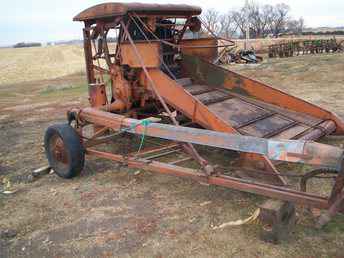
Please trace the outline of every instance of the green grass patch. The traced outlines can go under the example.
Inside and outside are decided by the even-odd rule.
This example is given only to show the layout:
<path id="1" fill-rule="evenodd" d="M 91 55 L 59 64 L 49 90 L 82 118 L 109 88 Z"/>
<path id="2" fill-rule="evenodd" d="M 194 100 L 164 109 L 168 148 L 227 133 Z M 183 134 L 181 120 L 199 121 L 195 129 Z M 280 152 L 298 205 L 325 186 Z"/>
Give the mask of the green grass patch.
<path id="1" fill-rule="evenodd" d="M 333 218 L 324 228 L 323 230 L 328 233 L 343 233 L 344 231 L 344 215 L 340 214 L 339 214 Z"/>
<path id="2" fill-rule="evenodd" d="M 4 100 L 2 99 L 12 98 L 16 97 L 16 96 L 15 92 L 9 91 L 0 91 L 0 99 Z"/>
<path id="3" fill-rule="evenodd" d="M 83 94 L 87 92 L 87 85 L 86 85 L 83 83 L 79 84 L 73 85 L 68 84 L 64 85 L 50 85 L 48 86 L 39 93 L 40 96 L 46 96 L 44 97 L 53 96 L 74 95 L 77 94 Z"/>

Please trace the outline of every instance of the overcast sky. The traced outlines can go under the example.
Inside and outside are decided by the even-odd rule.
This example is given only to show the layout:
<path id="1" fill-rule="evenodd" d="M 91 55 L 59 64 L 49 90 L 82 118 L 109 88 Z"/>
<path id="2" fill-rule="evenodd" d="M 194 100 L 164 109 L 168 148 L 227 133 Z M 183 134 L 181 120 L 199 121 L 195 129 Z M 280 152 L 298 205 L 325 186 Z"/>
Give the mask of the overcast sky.
<path id="1" fill-rule="evenodd" d="M 41 42 L 74 39 L 81 39 L 81 23 L 73 22 L 72 19 L 78 12 L 91 6 L 104 2 L 100 0 L 60 0 L 56 1 L 40 0 L 8 0 L 2 2 L 0 21 L 0 45 L 7 45 L 22 41 L 37 41 Z M 258 3 L 265 4 L 274 4 L 282 2 L 288 4 L 291 8 L 291 16 L 295 18 L 303 16 L 308 27 L 329 26 L 344 26 L 344 0 L 257 0 Z M 147 0 L 132 0 L 132 2 L 180 3 L 198 5 L 205 9 L 213 8 L 222 12 L 245 5 L 245 0 Z M 125 0 L 122 2 L 131 2 Z"/>

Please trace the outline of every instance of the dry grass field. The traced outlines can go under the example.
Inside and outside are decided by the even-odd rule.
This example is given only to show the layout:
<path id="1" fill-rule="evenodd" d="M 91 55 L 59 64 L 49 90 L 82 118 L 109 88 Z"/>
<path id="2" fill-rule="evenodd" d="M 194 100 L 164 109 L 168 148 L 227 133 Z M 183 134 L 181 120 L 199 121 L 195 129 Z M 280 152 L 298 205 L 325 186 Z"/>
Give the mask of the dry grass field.
<path id="1" fill-rule="evenodd" d="M 84 66 L 83 51 L 82 47 L 75 45 L 63 45 L 61 46 L 52 46 L 41 48 L 23 48 L 19 49 L 7 48 L 0 49 L 0 84 L 12 84 L 16 83 L 56 78 L 75 73 L 84 72 Z"/>
<path id="2" fill-rule="evenodd" d="M 314 216 L 298 206 L 297 215 L 298 223 L 288 240 L 279 245 L 263 242 L 259 237 L 261 225 L 250 225 L 214 230 L 210 226 L 248 217 L 265 198 L 219 187 L 201 185 L 190 180 L 154 174 L 148 171 L 132 170 L 112 162 L 88 158 L 82 175 L 71 180 L 63 180 L 52 173 L 34 181 L 29 177 L 33 170 L 47 164 L 42 146 L 44 131 L 51 124 L 65 121 L 65 112 L 70 106 L 87 106 L 87 97 L 83 66 L 82 48 L 73 46 L 61 46 L 34 49 L 0 49 L 0 192 L 7 187 L 18 192 L 10 195 L 0 194 L 0 233 L 7 229 L 13 230 L 16 234 L 10 238 L 0 234 L 0 257 L 231 257 L 343 257 L 344 241 L 344 217 L 339 216 L 321 231 L 314 228 Z M 344 54 L 333 54 L 268 60 L 259 65 L 234 65 L 229 68 L 266 82 L 291 93 L 344 114 Z M 212 150 L 209 154 L 218 159 L 227 153 Z M 338 146 L 344 142 L 332 142 Z"/>

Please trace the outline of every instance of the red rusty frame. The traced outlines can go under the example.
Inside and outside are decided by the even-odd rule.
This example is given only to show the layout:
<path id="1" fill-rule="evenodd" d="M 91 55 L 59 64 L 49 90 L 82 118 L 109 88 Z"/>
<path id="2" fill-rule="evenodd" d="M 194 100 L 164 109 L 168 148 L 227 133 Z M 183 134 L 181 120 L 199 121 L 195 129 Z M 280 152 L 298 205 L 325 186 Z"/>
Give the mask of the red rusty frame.
<path id="1" fill-rule="evenodd" d="M 170 109 L 163 98 L 160 94 L 156 87 L 156 84 L 151 77 L 141 56 L 126 26 L 122 20 L 121 23 L 124 33 L 127 37 L 138 59 L 142 69 L 149 83 L 149 86 L 154 93 L 157 98 L 162 105 L 164 109 L 167 113 L 171 120 L 174 125 L 179 125 L 178 121 L 175 118 L 172 113 Z M 205 173 L 208 173 L 209 168 L 206 160 L 201 157 L 192 144 L 188 143 L 180 145 L 185 149 L 186 153 L 187 152 L 200 164 L 201 164 L 203 168 Z M 212 168 L 209 169 L 212 170 Z"/>
<path id="2" fill-rule="evenodd" d="M 121 155 L 105 152 L 104 152 L 89 148 L 85 151 L 88 155 L 111 160 L 127 164 L 130 168 L 138 168 L 162 174 L 188 178 L 192 179 L 196 181 L 206 183 L 212 185 L 216 185 L 250 193 L 263 195 L 264 196 L 293 202 L 298 204 L 310 206 L 321 209 L 328 209 L 330 206 L 328 199 L 323 197 L 290 189 L 289 188 L 254 182 L 243 179 L 222 175 L 214 176 L 206 176 L 197 170 L 165 163 L 130 157 L 128 158 Z"/>
<path id="3" fill-rule="evenodd" d="M 220 186 L 253 194 L 258 194 L 267 197 L 292 202 L 296 204 L 303 205 L 310 207 L 328 210 L 319 219 L 317 225 L 319 227 L 326 225 L 338 212 L 343 212 L 344 198 L 344 192 L 338 192 L 334 199 L 324 197 L 294 190 L 286 187 L 267 184 L 250 181 L 244 179 L 223 175 L 207 176 L 199 171 L 194 169 L 178 166 L 171 164 L 148 160 L 140 158 L 130 157 L 126 157 L 112 153 L 104 152 L 89 148 L 86 150 L 86 154 L 95 157 L 107 159 L 118 162 L 123 163 L 131 168 L 137 168 L 150 171 L 161 174 L 187 178 L 210 185 Z M 344 170 L 340 172 L 343 174 Z"/>
<path id="4" fill-rule="evenodd" d="M 128 88 L 133 88 L 137 87 L 123 77 L 123 55 L 129 54 L 120 46 L 125 42 L 129 42 L 136 59 L 136 64 L 140 70 L 139 82 L 146 92 L 141 100 L 144 104 L 147 96 L 153 95 L 155 100 L 165 109 L 174 125 L 178 127 L 178 122 L 173 116 L 170 108 L 172 107 L 205 128 L 229 134 L 239 134 L 238 130 L 231 124 L 223 120 L 216 114 L 210 111 L 205 104 L 195 98 L 175 81 L 170 79 L 160 68 L 149 68 L 144 60 L 150 57 L 139 51 L 128 30 L 131 15 L 137 16 L 142 22 L 140 17 L 164 17 L 164 13 L 159 12 L 165 10 L 165 17 L 174 16 L 188 19 L 199 12 L 199 8 L 174 5 L 172 9 L 159 5 L 145 5 L 144 12 L 135 4 L 105 4 L 106 12 L 98 6 L 88 9 L 74 19 L 85 22 L 84 35 L 84 44 L 87 75 L 89 86 L 89 93 L 92 107 L 103 109 L 103 101 L 107 100 L 103 84 L 97 81 L 96 74 L 109 74 L 112 84 L 112 94 Z M 77 130 L 82 136 L 82 125 L 84 122 L 92 124 L 98 131 L 89 142 L 84 143 L 86 154 L 125 163 L 132 167 L 141 168 L 164 174 L 186 177 L 199 181 L 284 200 L 328 210 L 328 217 L 332 216 L 341 209 L 344 197 L 343 193 L 344 177 L 342 166 L 337 167 L 340 171 L 329 199 L 323 197 L 290 189 L 285 186 L 277 186 L 272 183 L 287 184 L 266 155 L 270 153 L 241 152 L 242 164 L 249 168 L 262 167 L 258 169 L 265 172 L 265 177 L 270 180 L 272 184 L 260 183 L 213 173 L 207 169 L 207 162 L 201 157 L 193 146 L 188 135 L 183 137 L 184 150 L 203 166 L 203 172 L 188 168 L 135 157 L 125 157 L 120 155 L 98 151 L 89 147 L 106 142 L 109 138 L 105 136 L 101 139 L 97 137 L 109 128 L 117 132 L 130 126 L 130 121 L 118 115 L 93 109 L 74 110 L 78 121 L 81 125 Z M 259 82 L 211 64 L 205 60 L 191 59 L 185 56 L 182 66 L 184 73 L 194 80 L 202 79 L 196 77 L 207 75 L 204 81 L 223 89 L 231 91 L 233 95 L 240 93 L 243 97 L 247 96 L 266 103 L 273 104 L 278 107 L 296 111 L 320 118 L 326 123 L 326 128 L 320 128 L 303 137 L 312 139 L 331 133 L 335 130 L 337 134 L 342 134 L 344 130 L 344 124 L 342 120 L 332 113 Z M 96 38 L 110 28 L 114 28 L 119 24 L 119 35 L 115 55 L 110 55 L 105 37 L 104 52 L 108 67 L 107 69 L 93 63 L 101 57 L 93 56 L 92 43 Z M 310 143 L 305 145 L 305 151 L 317 150 L 320 156 L 309 160 L 319 164 L 325 164 L 324 156 L 328 158 L 332 151 L 337 154 L 337 150 Z M 207 48 L 218 47 L 217 44 L 209 46 L 200 46 L 196 43 L 189 46 L 183 45 L 183 41 L 173 43 L 158 39 L 163 43 L 180 50 L 187 49 L 197 56 L 200 48 L 205 48 L 201 52 L 208 51 Z M 120 101 L 112 106 L 112 112 L 122 112 L 125 104 L 132 96 L 126 96 L 119 94 L 113 98 Z M 287 155 L 280 158 L 293 162 L 310 158 L 302 155 L 292 157 Z M 140 124 L 134 131 L 138 134 L 142 133 L 145 129 Z M 115 57 L 115 62 L 111 63 L 111 57 Z M 187 23 L 182 30 L 186 31 Z M 256 167 L 256 163 L 263 164 Z M 208 74 L 217 74 L 209 77 Z M 201 132 L 200 137 L 205 137 Z M 327 221 L 326 217 L 321 221 Z"/>
<path id="5" fill-rule="evenodd" d="M 163 174 L 189 178 L 204 183 L 221 186 L 250 193 L 259 194 L 264 196 L 293 202 L 298 204 L 329 210 L 321 219 L 319 223 L 324 224 L 341 209 L 344 197 L 342 191 L 344 184 L 344 173 L 342 161 L 343 151 L 335 147 L 310 142 L 306 142 L 306 145 L 302 148 L 305 152 L 305 156 L 299 155 L 290 155 L 291 159 L 287 158 L 286 154 L 282 155 L 279 159 L 293 162 L 304 161 L 309 164 L 322 164 L 321 160 L 312 162 L 312 158 L 306 153 L 311 153 L 319 158 L 328 159 L 332 154 L 336 157 L 334 162 L 327 161 L 328 165 L 335 168 L 339 171 L 334 188 L 328 198 L 304 192 L 291 189 L 285 186 L 279 186 L 251 181 L 222 174 L 217 174 L 207 175 L 199 170 L 189 168 L 142 158 L 135 156 L 125 156 L 101 151 L 91 148 L 86 148 L 86 154 L 92 156 L 109 159 L 118 162 L 124 163 L 130 167 L 144 169 Z M 192 138 L 192 134 L 184 134 L 178 133 L 179 126 L 164 125 L 157 123 L 153 123 L 147 128 L 141 124 L 139 120 L 132 119 L 91 108 L 86 108 L 81 110 L 75 109 L 71 111 L 75 113 L 80 121 L 90 123 L 94 125 L 101 126 L 106 125 L 113 130 L 118 131 L 125 129 L 132 128 L 127 132 L 141 134 L 145 132 L 150 136 L 155 135 L 171 134 L 172 130 L 176 130 L 176 137 L 186 142 L 193 142 Z M 222 137 L 215 135 L 221 133 L 199 129 L 195 129 L 185 128 L 185 130 L 195 130 L 200 132 L 199 139 L 196 132 L 196 140 L 203 141 L 205 145 L 216 146 L 216 139 L 206 144 L 211 138 L 207 139 L 208 132 L 216 137 Z M 238 139 L 246 136 L 235 136 L 227 135 L 227 137 L 234 137 Z M 291 143 L 294 141 L 286 141 Z M 203 130 L 204 135 L 201 135 Z M 318 152 L 320 156 L 315 153 Z"/>
<path id="6" fill-rule="evenodd" d="M 173 141 L 184 142 L 214 147 L 249 153 L 254 153 L 266 156 L 271 160 L 283 161 L 296 163 L 299 162 L 311 165 L 322 166 L 339 171 L 341 167 L 341 163 L 344 153 L 342 149 L 337 147 L 310 141 L 290 140 L 267 139 L 249 136 L 237 135 L 209 130 L 185 127 L 159 123 L 148 120 L 149 127 L 141 124 L 143 120 L 139 120 L 125 117 L 121 115 L 106 112 L 93 108 L 86 108 L 82 109 L 72 109 L 71 112 L 75 114 L 81 122 L 86 122 L 97 126 L 106 127 L 118 132 L 126 132 L 160 138 Z M 98 140 L 92 137 L 89 141 Z M 84 143 L 88 146 L 88 142 Z"/>

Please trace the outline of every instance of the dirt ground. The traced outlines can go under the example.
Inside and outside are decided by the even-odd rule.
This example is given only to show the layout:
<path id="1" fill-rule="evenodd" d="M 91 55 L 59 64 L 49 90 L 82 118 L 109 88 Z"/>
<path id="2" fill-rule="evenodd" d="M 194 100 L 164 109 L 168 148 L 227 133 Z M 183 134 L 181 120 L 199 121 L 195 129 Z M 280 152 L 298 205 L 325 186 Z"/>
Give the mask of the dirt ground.
<path id="1" fill-rule="evenodd" d="M 133 170 L 108 161 L 93 159 L 88 159 L 82 175 L 71 180 L 64 180 L 52 173 L 34 181 L 29 177 L 32 171 L 47 164 L 42 146 L 42 141 L 45 129 L 51 124 L 65 121 L 65 112 L 71 106 L 87 106 L 86 88 L 83 74 L 73 74 L 61 78 L 13 84 L 0 83 L 0 183 L 0 192 L 11 182 L 9 188 L 18 192 L 10 195 L 0 194 L 0 233 L 8 229 L 17 233 L 12 236 L 0 235 L 0 257 L 343 257 L 344 240 L 344 216 L 339 216 L 322 230 L 315 229 L 313 216 L 298 207 L 297 215 L 298 223 L 288 240 L 279 245 L 269 244 L 259 239 L 260 226 L 255 224 L 215 230 L 211 226 L 249 216 L 265 198 L 219 187 L 201 185 L 192 181 L 173 177 L 154 174 L 148 171 Z M 344 83 L 344 54 L 336 54 L 268 60 L 259 65 L 237 65 L 230 68 L 268 83 L 344 115 Z M 221 156 L 222 152 L 218 151 L 212 154 Z"/>

